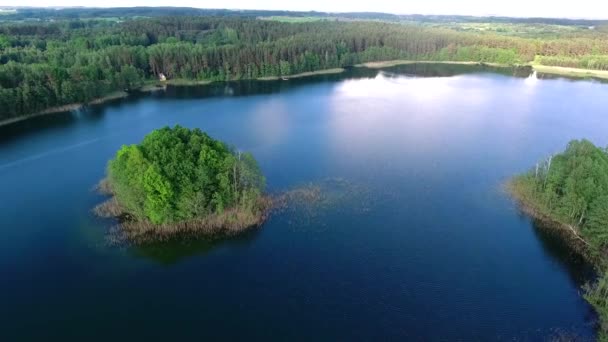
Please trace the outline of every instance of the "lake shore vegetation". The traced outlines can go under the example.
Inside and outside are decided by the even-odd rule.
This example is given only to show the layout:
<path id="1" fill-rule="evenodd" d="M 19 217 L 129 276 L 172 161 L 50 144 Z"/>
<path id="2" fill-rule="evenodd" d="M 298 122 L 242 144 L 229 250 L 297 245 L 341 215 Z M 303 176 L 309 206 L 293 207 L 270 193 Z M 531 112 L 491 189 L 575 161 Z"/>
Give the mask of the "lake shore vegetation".
<path id="1" fill-rule="evenodd" d="M 567 232 L 574 246 L 596 265 L 599 275 L 599 279 L 585 288 L 585 297 L 595 308 L 600 320 L 600 336 L 602 340 L 608 339 L 608 149 L 597 147 L 587 140 L 575 141 L 571 141 L 564 152 L 549 157 L 524 174 L 514 177 L 508 184 L 508 190 L 519 202 L 524 211 L 537 219 Z"/>
<path id="2" fill-rule="evenodd" d="M 136 90 L 155 82 L 169 84 L 203 84 L 215 81 L 288 78 L 300 75 L 311 75 L 323 70 L 336 70 L 365 63 L 400 60 L 415 61 L 466 62 L 503 65 L 522 65 L 531 64 L 595 70 L 608 70 L 608 39 L 602 28 L 556 31 L 555 35 L 534 37 L 500 34 L 496 31 L 465 30 L 461 27 L 420 25 L 404 22 L 360 20 L 338 21 L 329 20 L 294 22 L 286 22 L 245 17 L 226 17 L 161 16 L 149 18 L 127 17 L 120 20 L 84 18 L 31 21 L 0 21 L 0 122 L 77 104 L 85 104 L 117 92 Z"/>

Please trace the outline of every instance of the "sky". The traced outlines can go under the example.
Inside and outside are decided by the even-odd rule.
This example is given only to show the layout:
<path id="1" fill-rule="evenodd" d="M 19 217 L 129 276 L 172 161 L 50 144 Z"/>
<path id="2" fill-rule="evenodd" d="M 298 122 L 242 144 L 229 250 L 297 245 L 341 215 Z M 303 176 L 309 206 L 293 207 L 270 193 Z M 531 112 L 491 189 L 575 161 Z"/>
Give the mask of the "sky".
<path id="1" fill-rule="evenodd" d="M 385 0 L 250 0 L 138 0 L 1 0 L 0 6 L 33 6 L 37 7 L 62 6 L 113 7 L 146 6 L 165 6 L 211 8 L 279 10 L 306 11 L 312 10 L 330 12 L 357 12 L 368 11 L 401 14 L 448 14 L 484 16 L 493 15 L 523 17 L 544 17 L 608 19 L 608 3 L 604 4 L 605 0 L 580 0 L 576 1 L 554 0 L 504 0 L 500 1 L 488 0 Z"/>

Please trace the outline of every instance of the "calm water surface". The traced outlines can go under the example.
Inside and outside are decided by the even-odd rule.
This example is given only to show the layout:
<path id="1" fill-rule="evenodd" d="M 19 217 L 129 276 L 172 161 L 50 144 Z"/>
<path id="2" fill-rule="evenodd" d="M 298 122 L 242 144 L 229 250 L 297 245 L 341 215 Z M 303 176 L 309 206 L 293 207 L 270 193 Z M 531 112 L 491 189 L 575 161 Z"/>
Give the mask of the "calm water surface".
<path id="1" fill-rule="evenodd" d="M 196 88 L 173 88 L 76 112 L 41 117 L 0 129 L 0 340 L 92 340 L 162 338 L 174 340 L 228 339 L 335 340 L 543 340 L 563 331 L 593 340 L 595 315 L 580 295 L 580 285 L 590 278 L 587 266 L 546 230 L 536 227 L 501 190 L 501 184 L 512 174 L 525 170 L 542 157 L 563 149 L 570 139 L 587 138 L 600 145 L 607 145 L 608 85 L 595 82 L 528 78 L 526 73 L 504 70 L 500 73 L 470 67 L 410 66 L 381 71 L 353 70 L 343 75 L 277 82 L 240 82 Z M 276 214 L 259 230 L 230 241 L 177 243 L 133 248 L 113 248 L 104 244 L 104 234 L 113 222 L 94 218 L 89 210 L 104 199 L 91 190 L 104 173 L 106 163 L 121 145 L 137 143 L 153 129 L 175 124 L 203 130 L 255 155 L 268 179 L 269 192 L 280 192 L 307 184 L 340 183 L 332 204 Z"/>

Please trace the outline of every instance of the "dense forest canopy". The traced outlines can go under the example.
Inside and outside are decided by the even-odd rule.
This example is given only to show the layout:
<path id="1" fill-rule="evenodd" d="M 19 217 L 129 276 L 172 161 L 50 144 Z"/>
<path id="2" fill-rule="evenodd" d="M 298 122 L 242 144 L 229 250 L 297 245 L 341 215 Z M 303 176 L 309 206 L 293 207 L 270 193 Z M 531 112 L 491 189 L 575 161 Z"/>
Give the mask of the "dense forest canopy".
<path id="1" fill-rule="evenodd" d="M 594 253 L 601 254 L 608 249 L 608 153 L 606 149 L 596 147 L 590 141 L 571 141 L 564 152 L 550 157 L 535 166 L 531 171 L 515 179 L 515 183 L 522 194 L 539 209 L 560 221 L 579 228 L 582 236 L 591 244 Z"/>
<path id="2" fill-rule="evenodd" d="M 291 23 L 245 16 L 200 17 L 184 16 L 119 19 L 87 19 L 75 15 L 74 19 L 50 20 L 0 23 L 0 121 L 42 111 L 46 109 L 72 103 L 84 103 L 119 90 L 132 90 L 163 75 L 170 79 L 221 81 L 287 75 L 354 65 L 364 62 L 396 59 L 491 62 L 509 64 L 536 62 L 544 64 L 599 69 L 608 69 L 608 37 L 596 30 L 585 29 L 559 33 L 560 37 L 528 38 L 484 32 L 379 21 L 360 21 L 324 20 L 311 22 Z M 135 9 L 125 9 L 126 13 L 138 13 Z M 144 9 L 158 13 L 159 9 Z"/>
<path id="3" fill-rule="evenodd" d="M 254 212 L 265 185 L 265 181 L 255 160 L 251 154 L 238 152 L 219 141 L 213 139 L 198 129 L 192 130 L 177 126 L 173 128 L 168 127 L 154 131 L 145 137 L 141 144 L 122 147 L 108 166 L 108 181 L 113 194 L 124 209 L 138 220 L 150 222 L 154 224 L 167 224 L 204 218 L 212 214 L 221 214 L 228 210 L 236 210 Z"/>
<path id="4" fill-rule="evenodd" d="M 601 340 L 608 340 L 608 150 L 594 146 L 590 141 L 572 141 L 564 152 L 550 157 L 538 164 L 527 173 L 516 177 L 512 183 L 513 193 L 526 205 L 545 216 L 566 225 L 585 241 L 585 249 L 596 263 L 602 275 L 596 284 L 589 287 L 585 297 L 594 306 L 600 317 L 601 325 Z"/>

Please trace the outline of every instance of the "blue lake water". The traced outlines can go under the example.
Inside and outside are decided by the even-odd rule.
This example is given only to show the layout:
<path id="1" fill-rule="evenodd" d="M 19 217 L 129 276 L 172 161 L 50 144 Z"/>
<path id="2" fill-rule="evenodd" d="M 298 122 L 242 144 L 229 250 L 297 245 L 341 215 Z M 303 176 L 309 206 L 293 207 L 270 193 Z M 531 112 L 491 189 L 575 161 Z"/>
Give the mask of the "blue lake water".
<path id="1" fill-rule="evenodd" d="M 97 106 L 82 111 L 39 117 L 0 129 L 0 340 L 68 340 L 153 339 L 340 340 L 540 340 L 566 333 L 593 340 L 595 333 L 593 310 L 581 297 L 580 286 L 592 276 L 588 266 L 553 234 L 520 213 L 501 186 L 513 174 L 523 172 L 545 156 L 562 150 L 570 139 L 586 138 L 602 146 L 608 145 L 608 85 L 597 82 L 531 77 L 519 71 L 425 65 L 398 67 L 382 71 L 360 69 L 337 75 L 276 82 L 237 82 L 190 88 L 171 88 Z M 200 129 L 254 155 L 267 178 L 269 192 L 277 193 L 309 184 L 333 189 L 335 199 L 328 204 L 274 214 L 261 229 L 227 241 L 183 241 L 169 244 L 119 248 L 106 245 L 104 236 L 113 222 L 95 218 L 90 210 L 105 199 L 91 190 L 103 176 L 106 163 L 122 144 L 138 143 L 150 130 L 173 124 Z"/>

